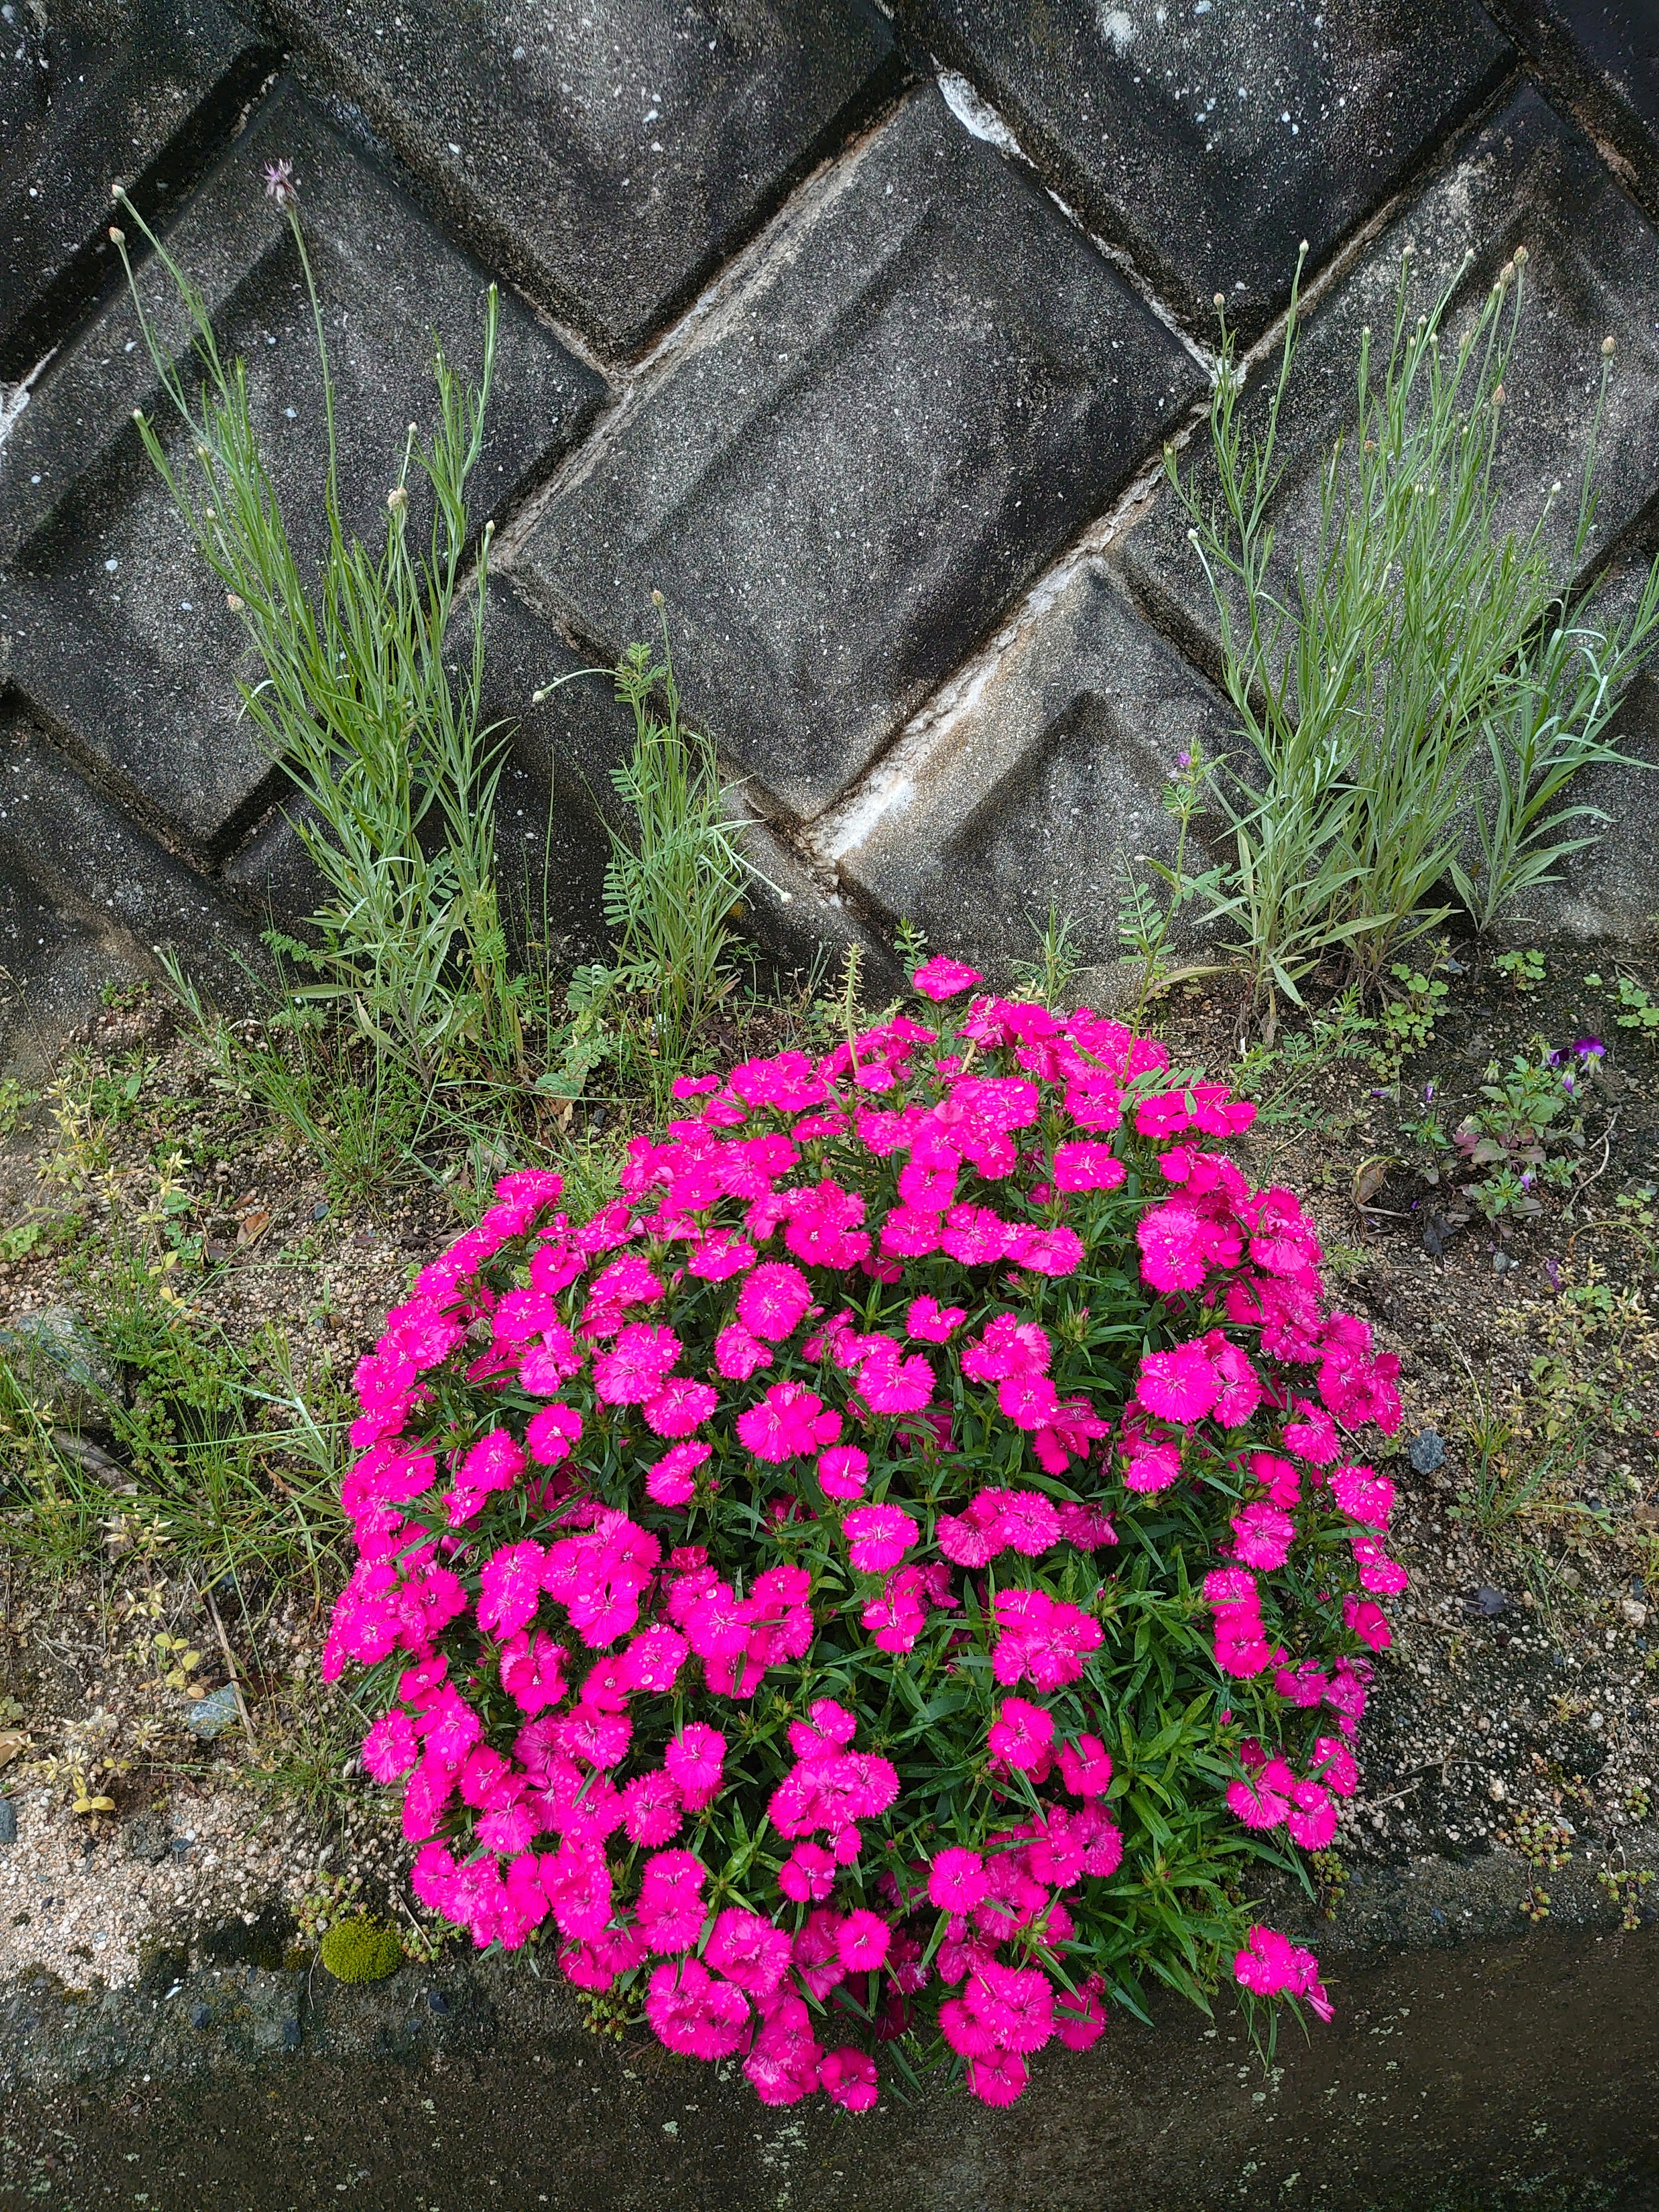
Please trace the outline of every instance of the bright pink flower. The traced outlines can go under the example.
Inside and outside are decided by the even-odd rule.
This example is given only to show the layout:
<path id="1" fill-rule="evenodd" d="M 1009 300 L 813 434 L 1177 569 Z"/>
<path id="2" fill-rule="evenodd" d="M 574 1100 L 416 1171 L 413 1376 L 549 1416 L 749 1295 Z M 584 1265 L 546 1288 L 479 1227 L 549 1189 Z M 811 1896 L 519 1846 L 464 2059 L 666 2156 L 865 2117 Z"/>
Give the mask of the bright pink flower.
<path id="1" fill-rule="evenodd" d="M 1393 1480 L 1366 1466 L 1344 1464 L 1335 1468 L 1329 1479 L 1331 1490 L 1340 1509 L 1349 1520 L 1359 1522 L 1381 1531 L 1386 1531 L 1394 1507 L 1395 1494 Z"/>
<path id="2" fill-rule="evenodd" d="M 1085 1798 L 1104 1797 L 1112 1775 L 1112 1760 L 1099 1737 L 1085 1733 L 1077 1738 L 1075 1744 L 1063 1742 L 1058 1753 L 1064 1784 L 1070 1794 Z"/>
<path id="3" fill-rule="evenodd" d="M 1369 1600 L 1360 1601 L 1350 1595 L 1343 1598 L 1343 1616 L 1347 1627 L 1357 1638 L 1375 1650 L 1386 1650 L 1392 1644 L 1392 1635 L 1385 1617 L 1377 1605 Z"/>
<path id="4" fill-rule="evenodd" d="M 642 1412 L 647 1426 L 661 1437 L 685 1437 L 714 1413 L 718 1402 L 717 1392 L 711 1385 L 686 1376 L 670 1376 L 657 1392 L 643 1402 Z"/>
<path id="5" fill-rule="evenodd" d="M 1091 1976 L 1083 1984 L 1076 1998 L 1057 1993 L 1054 2016 L 1055 2034 L 1063 2045 L 1073 2051 L 1086 2051 L 1099 2038 L 1107 2025 L 1104 2005 L 1098 1976 Z"/>
<path id="6" fill-rule="evenodd" d="M 860 1370 L 860 1396 L 873 1413 L 895 1414 L 921 1410 L 929 1404 L 936 1382 L 933 1370 L 925 1356 L 918 1353 L 904 1358 L 878 1353 L 864 1361 Z"/>
<path id="7" fill-rule="evenodd" d="M 643 1689 L 662 1694 L 672 1690 L 689 1650 L 685 1638 L 666 1624 L 656 1623 L 635 1633 L 617 1663 L 623 1690 Z"/>
<path id="8" fill-rule="evenodd" d="M 799 1268 L 787 1262 L 767 1261 L 744 1277 L 737 1302 L 738 1320 L 756 1337 L 771 1342 L 781 1341 L 793 1331 L 811 1304 L 811 1292 L 806 1279 Z"/>
<path id="9" fill-rule="evenodd" d="M 984 2055 L 969 2058 L 966 2069 L 966 2085 L 971 2094 L 981 2101 L 994 2106 L 1008 2106 L 1017 2100 L 1027 2085 L 1027 2070 L 1024 2058 L 1011 2051 L 994 2047 Z"/>
<path id="10" fill-rule="evenodd" d="M 667 1844 L 683 1826 L 682 1800 L 676 1786 L 667 1774 L 659 1771 L 641 1775 L 624 1785 L 622 1794 L 625 1809 L 623 1825 L 630 1841 L 653 1847 Z"/>
<path id="11" fill-rule="evenodd" d="M 389 1784 L 403 1779 L 413 1767 L 419 1754 L 419 1746 L 408 1715 L 396 1707 L 374 1723 L 362 1741 L 363 1767 L 376 1783 Z"/>
<path id="12" fill-rule="evenodd" d="M 709 2060 L 727 2057 L 741 2048 L 749 2018 L 749 2005 L 741 1990 L 730 1982 L 715 1978 L 696 1958 L 659 1966 L 651 1977 L 645 2004 L 647 2020 L 663 2045 L 678 2054 Z"/>
<path id="13" fill-rule="evenodd" d="M 694 1494 L 696 1470 L 710 1457 L 711 1447 L 704 1443 L 687 1441 L 675 1445 L 647 1471 L 646 1489 L 654 1503 L 673 1509 L 687 1504 Z"/>
<path id="14" fill-rule="evenodd" d="M 1389 1556 L 1380 1537 L 1354 1537 L 1350 1543 L 1362 1587 L 1376 1595 L 1396 1595 L 1408 1588 L 1410 1577 L 1403 1565 Z"/>
<path id="15" fill-rule="evenodd" d="M 484 1565 L 481 1572 L 477 1615 L 480 1627 L 486 1633 L 508 1638 L 532 1620 L 539 1602 L 546 1553 L 539 1544 L 528 1540 L 497 1551 Z"/>
<path id="16" fill-rule="evenodd" d="M 1268 1829 L 1282 1824 L 1290 1808 L 1290 1796 L 1297 1779 L 1283 1759 L 1267 1760 L 1252 1777 L 1233 1780 L 1226 1792 L 1227 1804 L 1245 1826 L 1255 1830 Z"/>
<path id="17" fill-rule="evenodd" d="M 1318 1977 L 1318 1963 L 1313 1954 L 1293 1945 L 1281 1933 L 1257 1924 L 1249 1929 L 1247 1948 L 1236 1954 L 1234 1967 L 1236 1979 L 1245 1988 L 1264 1996 L 1284 1993 L 1304 1997 L 1319 2017 L 1328 2021 L 1334 2011 Z"/>
<path id="18" fill-rule="evenodd" d="M 689 1809 L 696 1811 L 712 1802 L 720 1786 L 726 1742 L 725 1736 L 715 1729 L 700 1723 L 690 1723 L 668 1744 L 664 1753 L 664 1767 L 678 1787 Z"/>
<path id="19" fill-rule="evenodd" d="M 994 1758 L 1009 1766 L 1030 1771 L 1046 1764 L 1055 1729 L 1052 1713 L 1016 1697 L 1004 1699 L 988 1731 L 988 1745 Z"/>
<path id="20" fill-rule="evenodd" d="M 1004 1415 L 1020 1429 L 1029 1431 L 1038 1431 L 1048 1424 L 1059 1410 L 1060 1401 L 1054 1385 L 1045 1374 L 1011 1376 L 998 1385 L 998 1405 Z"/>
<path id="21" fill-rule="evenodd" d="M 936 1299 L 931 1297 L 922 1297 L 913 1300 L 907 1311 L 906 1331 L 912 1339 L 944 1343 L 966 1319 L 965 1310 L 954 1306 L 941 1308 Z"/>
<path id="22" fill-rule="evenodd" d="M 1235 1534 L 1232 1548 L 1234 1556 L 1251 1568 L 1271 1571 L 1283 1566 L 1297 1532 L 1291 1516 L 1264 1499 L 1244 1505 L 1231 1520 Z"/>
<path id="23" fill-rule="evenodd" d="M 892 1938 L 890 1925 L 878 1913 L 860 1907 L 845 1915 L 836 1932 L 836 1954 L 850 1973 L 878 1971 L 887 1958 Z"/>
<path id="24" fill-rule="evenodd" d="M 981 1853 L 964 1847 L 948 1847 L 936 1854 L 929 1869 L 928 1892 L 929 1900 L 941 1910 L 957 1914 L 967 1913 L 985 1894 L 988 1887 L 984 1872 L 984 1861 Z"/>
<path id="25" fill-rule="evenodd" d="M 868 1460 L 866 1453 L 855 1447 L 837 1446 L 820 1455 L 816 1465 L 819 1483 L 827 1495 L 839 1498 L 856 1498 L 863 1492 L 867 1479 Z"/>
<path id="26" fill-rule="evenodd" d="M 878 2100 L 878 2073 L 874 2060 L 866 2053 L 848 2045 L 829 2052 L 822 2061 L 819 2070 L 819 2081 L 827 2097 L 850 2112 L 860 2112 L 872 2109 Z"/>
<path id="27" fill-rule="evenodd" d="M 683 1349 L 680 1340 L 671 1329 L 659 1324 L 631 1323 L 621 1328 L 612 1348 L 594 1358 L 593 1373 L 595 1394 L 602 1403 L 622 1405 L 642 1403 L 656 1395 Z"/>
<path id="28" fill-rule="evenodd" d="M 716 1371 L 726 1379 L 747 1380 L 758 1369 L 772 1365 L 772 1352 L 740 1324 L 734 1322 L 724 1328 L 716 1337 L 714 1348 Z"/>
<path id="29" fill-rule="evenodd" d="M 1138 1401 L 1155 1414 L 1185 1426 L 1197 1421 L 1212 1408 L 1220 1393 L 1221 1383 L 1204 1344 L 1185 1343 L 1166 1352 L 1145 1355 L 1139 1368 L 1135 1393 Z"/>
<path id="30" fill-rule="evenodd" d="M 566 1647 L 556 1642 L 543 1632 L 520 1636 L 503 1644 L 499 1660 L 501 1687 L 524 1713 L 534 1715 L 562 1700 L 568 1686 L 562 1668 L 568 1655 Z"/>
<path id="31" fill-rule="evenodd" d="M 884 1573 L 896 1565 L 918 1536 L 916 1522 L 896 1507 L 883 1504 L 856 1507 L 848 1513 L 844 1524 L 852 1565 L 861 1573 Z"/>
<path id="32" fill-rule="evenodd" d="M 776 1989 L 791 1963 L 791 1936 L 757 1914 L 734 1906 L 721 1911 L 716 1917 L 704 1954 L 707 1963 L 754 1996 L 767 1997 Z"/>
<path id="33" fill-rule="evenodd" d="M 836 1862 L 831 1853 L 811 1840 L 797 1843 L 779 1869 L 778 1883 L 784 1894 L 798 1903 L 821 1903 L 831 1895 L 836 1876 Z"/>
<path id="34" fill-rule="evenodd" d="M 739 1438 L 756 1458 L 770 1464 L 779 1464 L 795 1455 L 810 1453 L 834 1443 L 841 1430 L 841 1416 L 823 1409 L 822 1401 L 800 1383 L 787 1382 L 770 1386 L 762 1401 L 738 1416 L 736 1426 Z"/>
<path id="35" fill-rule="evenodd" d="M 583 1425 L 580 1413 L 574 1407 L 557 1403 L 544 1406 L 531 1418 L 526 1429 L 526 1442 L 530 1456 L 544 1466 L 556 1466 L 568 1457 L 574 1443 L 580 1439 Z"/>
<path id="36" fill-rule="evenodd" d="M 1073 1140 L 1057 1146 L 1053 1158 L 1053 1183 L 1060 1191 L 1109 1190 L 1122 1183 L 1127 1171 L 1123 1163 L 1115 1157 L 1109 1146 L 1103 1143 Z"/>
<path id="37" fill-rule="evenodd" d="M 982 980 L 979 974 L 963 963 L 936 954 L 913 975 L 912 982 L 919 993 L 933 1000 L 941 1001 L 968 991 Z"/>

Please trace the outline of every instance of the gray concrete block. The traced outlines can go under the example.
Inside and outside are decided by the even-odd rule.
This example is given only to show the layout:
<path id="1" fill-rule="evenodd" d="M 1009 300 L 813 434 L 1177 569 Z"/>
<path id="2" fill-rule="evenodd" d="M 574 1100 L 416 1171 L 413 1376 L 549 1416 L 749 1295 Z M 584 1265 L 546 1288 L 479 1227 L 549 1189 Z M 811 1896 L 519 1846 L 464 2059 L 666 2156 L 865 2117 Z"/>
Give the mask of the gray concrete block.
<path id="1" fill-rule="evenodd" d="M 1502 522 L 1529 530 L 1553 481 L 1562 482 L 1546 538 L 1565 568 L 1577 517 L 1577 490 L 1601 368 L 1600 342 L 1612 331 L 1620 347 L 1601 439 L 1596 513 L 1584 561 L 1593 566 L 1648 508 L 1659 483 L 1659 240 L 1582 133 L 1528 87 L 1470 138 L 1422 197 L 1385 229 L 1364 259 L 1310 313 L 1279 428 L 1284 477 L 1274 500 L 1277 577 L 1289 594 L 1296 552 L 1309 544 L 1317 518 L 1321 462 L 1350 421 L 1362 326 L 1391 331 L 1402 246 L 1413 242 L 1415 304 L 1426 307 L 1474 249 L 1448 326 L 1453 335 L 1473 317 L 1502 264 L 1522 244 L 1528 248 L 1527 295 L 1506 392 L 1498 463 Z M 1124 558 L 1138 586 L 1204 656 L 1215 654 L 1215 613 L 1178 504 L 1165 490 L 1126 538 Z M 1277 359 L 1258 371 L 1243 407 L 1248 432 L 1263 423 Z"/>
<path id="2" fill-rule="evenodd" d="M 1407 0 L 1323 0 L 1320 7 L 1272 3 L 1117 8 L 1064 0 L 896 0 L 897 18 L 915 42 L 967 76 L 1015 132 L 1025 153 L 1095 232 L 1128 250 L 1177 310 L 1207 333 L 1213 330 L 1212 294 L 1224 291 L 1237 323 L 1252 335 L 1285 300 L 1299 239 L 1310 240 L 1316 265 L 1406 179 L 1449 129 L 1496 88 L 1514 57 L 1474 0 L 1447 0 L 1428 11 Z"/>
<path id="3" fill-rule="evenodd" d="M 730 762 L 793 814 L 811 817 L 848 782 L 988 629 L 1012 596 L 1106 505 L 1202 380 L 1199 366 L 1054 208 L 1036 180 L 962 129 L 932 88 L 918 94 L 782 221 L 763 264 L 580 463 L 515 558 L 519 575 L 546 607 L 567 610 L 579 634 L 619 643 L 655 629 L 648 593 L 661 586 L 684 690 Z"/>
<path id="4" fill-rule="evenodd" d="M 102 291 L 120 281 L 119 263 L 106 236 L 112 182 L 121 180 L 149 220 L 173 205 L 230 130 L 274 58 L 269 44 L 207 0 L 55 0 L 51 8 L 21 5 L 0 22 L 0 377 L 20 380 Z"/>
<path id="5" fill-rule="evenodd" d="M 900 71 L 890 30 L 869 0 L 751 0 L 742 5 L 674 9 L 657 0 L 556 1 L 532 11 L 497 0 L 469 8 L 460 38 L 453 8 L 441 0 L 404 0 L 396 13 L 368 9 L 353 0 L 275 0 L 273 14 L 429 184 L 483 250 L 538 298 L 610 351 L 637 349 L 768 215 L 792 183 L 896 86 Z"/>
<path id="6" fill-rule="evenodd" d="M 1109 969 L 1118 957 L 1118 917 L 1131 871 L 1142 854 L 1174 860 L 1176 827 L 1161 802 L 1167 783 L 1196 740 L 1212 758 L 1233 746 L 1231 708 L 1138 614 L 1107 562 L 1092 557 L 1077 565 L 1049 603 L 1036 611 L 959 709 L 900 744 L 823 842 L 845 884 L 888 916 L 920 922 L 933 946 L 1004 978 L 1011 958 L 1030 957 L 1051 906 L 1075 926 L 1078 955 L 1087 966 Z M 1206 863 L 1204 846 L 1191 840 L 1186 864 L 1195 873 Z M 1183 927 L 1174 940 L 1191 947 L 1192 932 Z"/>
<path id="7" fill-rule="evenodd" d="M 266 753 L 241 714 L 236 682 L 258 676 L 243 631 L 194 554 L 128 418 L 135 404 L 152 413 L 178 465 L 186 436 L 159 392 L 125 295 L 114 298 L 40 380 L 0 454 L 0 556 L 13 569 L 0 602 L 0 664 L 36 709 L 137 814 L 210 863 L 251 828 L 275 791 Z M 476 368 L 486 277 L 395 186 L 288 91 L 267 102 L 167 234 L 167 245 L 207 297 L 222 351 L 246 356 L 257 426 L 304 574 L 322 553 L 324 432 L 311 313 L 286 222 L 260 195 L 260 164 L 281 157 L 295 162 L 336 381 L 344 527 L 377 541 L 407 422 L 432 422 L 430 350 L 434 327 L 453 358 Z M 486 447 L 470 488 L 474 516 L 499 510 L 536 468 L 550 465 L 586 428 L 602 398 L 603 384 L 509 295 L 504 301 Z M 183 344 L 182 320 L 164 275 L 152 259 L 139 276 L 146 302 L 168 343 Z"/>
<path id="8" fill-rule="evenodd" d="M 1650 0 L 1488 0 L 1488 4 L 1541 70 L 1548 85 L 1568 102 L 1600 140 L 1623 179 L 1659 216 L 1659 22 Z"/>
<path id="9" fill-rule="evenodd" d="M 143 832 L 82 779 L 60 750 L 24 718 L 13 716 L 0 732 L 0 963 L 14 973 L 9 1026 L 20 1033 L 34 1013 L 64 1028 L 92 1011 L 102 981 L 158 972 L 152 955 L 156 946 L 174 946 L 210 993 L 231 1004 L 246 997 L 250 972 L 259 972 L 264 958 L 255 933 L 210 884 Z"/>

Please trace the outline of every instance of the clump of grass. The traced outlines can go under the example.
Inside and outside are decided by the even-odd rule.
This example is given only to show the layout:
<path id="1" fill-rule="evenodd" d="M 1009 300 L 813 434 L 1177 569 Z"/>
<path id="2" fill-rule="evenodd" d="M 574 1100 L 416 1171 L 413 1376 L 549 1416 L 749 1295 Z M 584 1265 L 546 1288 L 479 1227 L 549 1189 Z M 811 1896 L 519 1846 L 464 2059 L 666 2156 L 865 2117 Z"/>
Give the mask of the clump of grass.
<path id="1" fill-rule="evenodd" d="M 437 426 L 428 442 L 410 424 L 390 476 L 384 539 L 377 554 L 346 532 L 341 518 L 333 388 L 321 309 L 292 180 L 279 180 L 275 195 L 284 210 L 313 312 L 324 400 L 325 447 L 320 488 L 327 539 L 319 577 L 303 577 L 252 420 L 245 362 L 223 360 L 202 295 L 123 194 L 122 204 L 169 275 L 190 319 L 193 362 L 204 380 L 194 395 L 148 316 L 118 229 L 115 235 L 155 370 L 189 441 L 190 462 L 180 470 L 153 422 L 139 414 L 138 431 L 202 556 L 244 623 L 264 672 L 258 683 L 240 686 L 245 714 L 301 795 L 293 823 L 331 894 L 310 921 L 316 944 L 280 939 L 282 952 L 314 975 L 295 996 L 335 1009 L 428 1084 L 461 1044 L 492 1067 L 523 1073 L 522 981 L 513 974 L 495 881 L 495 812 L 504 750 L 480 718 L 490 526 L 483 531 L 472 580 L 471 652 L 455 670 L 452 623 L 463 591 L 469 530 L 465 487 L 481 451 L 496 337 L 497 295 L 489 292 L 478 384 L 466 384 L 436 347 Z M 424 479 L 430 512 L 425 544 L 416 547 L 410 481 Z"/>
<path id="2" fill-rule="evenodd" d="M 1299 1003 L 1301 982 L 1334 954 L 1369 994 L 1407 946 L 1444 921 L 1455 896 L 1482 929 L 1595 836 L 1595 809 L 1562 802 L 1572 779 L 1591 762 L 1631 763 L 1604 736 L 1626 680 L 1659 640 L 1659 562 L 1626 620 L 1610 632 L 1590 619 L 1591 601 L 1564 592 L 1546 535 L 1560 485 L 1546 491 L 1528 530 L 1502 528 L 1497 465 L 1507 374 L 1523 305 L 1525 253 L 1516 252 L 1459 337 L 1448 328 L 1464 270 L 1415 317 L 1409 256 L 1402 263 L 1387 356 L 1363 332 L 1352 425 L 1322 465 L 1316 526 L 1292 562 L 1277 558 L 1272 512 L 1284 475 L 1278 449 L 1280 411 L 1291 386 L 1300 323 L 1296 290 L 1261 434 L 1246 436 L 1235 341 L 1222 307 L 1222 359 L 1210 408 L 1209 474 L 1165 456 L 1217 612 L 1224 680 L 1253 760 L 1220 767 L 1210 782 L 1234 846 L 1206 916 L 1233 925 L 1233 950 L 1271 1031 L 1280 996 Z M 1613 349 L 1607 342 L 1591 422 L 1569 568 L 1582 565 L 1595 513 L 1594 465 Z"/>

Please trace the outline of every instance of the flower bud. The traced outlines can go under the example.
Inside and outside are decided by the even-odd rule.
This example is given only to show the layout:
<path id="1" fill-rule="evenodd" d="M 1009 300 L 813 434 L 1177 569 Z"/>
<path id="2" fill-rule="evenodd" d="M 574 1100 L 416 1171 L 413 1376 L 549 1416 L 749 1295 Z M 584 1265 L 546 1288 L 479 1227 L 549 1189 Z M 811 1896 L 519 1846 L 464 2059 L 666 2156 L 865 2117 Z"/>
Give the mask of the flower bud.
<path id="1" fill-rule="evenodd" d="M 227 592 L 226 597 L 227 609 L 234 614 L 243 611 L 246 603 L 240 596 L 234 592 Z"/>
<path id="2" fill-rule="evenodd" d="M 407 507 L 408 497 L 405 487 L 400 484 L 391 489 L 386 495 L 386 507 L 394 513 L 401 514 Z"/>
<path id="3" fill-rule="evenodd" d="M 125 244 L 125 234 L 118 228 L 112 224 L 108 230 L 108 237 L 118 247 Z"/>
<path id="4" fill-rule="evenodd" d="M 653 589 L 651 594 L 651 599 L 653 605 L 660 608 L 665 604 L 664 596 L 660 589 Z"/>
<path id="5" fill-rule="evenodd" d="M 1218 291 L 1212 296 L 1212 304 L 1218 311 L 1225 307 L 1225 295 L 1223 292 Z"/>
<path id="6" fill-rule="evenodd" d="M 1615 339 L 1610 333 L 1601 342 L 1601 351 L 1603 358 L 1611 358 L 1615 350 Z"/>
<path id="7" fill-rule="evenodd" d="M 1517 268 L 1524 267 L 1528 258 L 1528 249 L 1523 246 L 1518 246 L 1516 250 L 1513 258 Z"/>

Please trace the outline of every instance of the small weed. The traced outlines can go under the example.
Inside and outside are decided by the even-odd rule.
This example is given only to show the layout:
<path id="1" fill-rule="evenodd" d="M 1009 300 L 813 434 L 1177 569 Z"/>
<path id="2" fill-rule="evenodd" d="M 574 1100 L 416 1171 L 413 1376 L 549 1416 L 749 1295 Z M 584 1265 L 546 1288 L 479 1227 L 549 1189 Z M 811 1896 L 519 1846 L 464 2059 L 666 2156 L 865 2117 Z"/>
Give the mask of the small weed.
<path id="1" fill-rule="evenodd" d="M 1012 973 L 1015 995 L 1055 1009 L 1071 1005 L 1071 985 L 1079 966 L 1076 926 L 1051 902 L 1045 922 L 1033 930 L 1036 939 L 1036 957 L 1033 961 L 1014 963 Z"/>
<path id="2" fill-rule="evenodd" d="M 1510 978 L 1517 994 L 1526 995 L 1539 988 L 1545 980 L 1547 972 L 1545 957 L 1541 952 L 1533 949 L 1516 949 L 1502 954 L 1496 962 L 1498 970 Z"/>
<path id="3" fill-rule="evenodd" d="M 1405 1060 L 1425 1049 L 1432 1039 L 1436 1024 L 1448 994 L 1448 986 L 1431 973 L 1426 975 L 1403 963 L 1395 963 L 1389 970 L 1397 992 L 1384 1001 L 1380 1012 L 1380 1045 L 1370 1059 L 1372 1069 L 1384 1083 L 1397 1083 Z"/>
<path id="4" fill-rule="evenodd" d="M 1659 1005 L 1655 1004 L 1647 990 L 1629 976 L 1621 975 L 1618 981 L 1616 1000 L 1619 1010 L 1613 1016 L 1616 1025 L 1649 1037 L 1659 1035 Z M 1607 988 L 1599 975 L 1588 975 L 1583 979 L 1588 987 L 1601 989 Z"/>
<path id="5" fill-rule="evenodd" d="M 26 1089 L 16 1078 L 0 1079 L 0 1143 L 8 1140 L 15 1133 L 27 1112 L 37 1102 L 40 1094 Z"/>
<path id="6" fill-rule="evenodd" d="M 1597 1876 L 1598 1882 L 1607 1893 L 1610 1903 L 1620 1911 L 1621 1930 L 1635 1932 L 1641 1925 L 1641 1899 L 1656 1878 L 1652 1869 L 1601 1869 Z"/>

